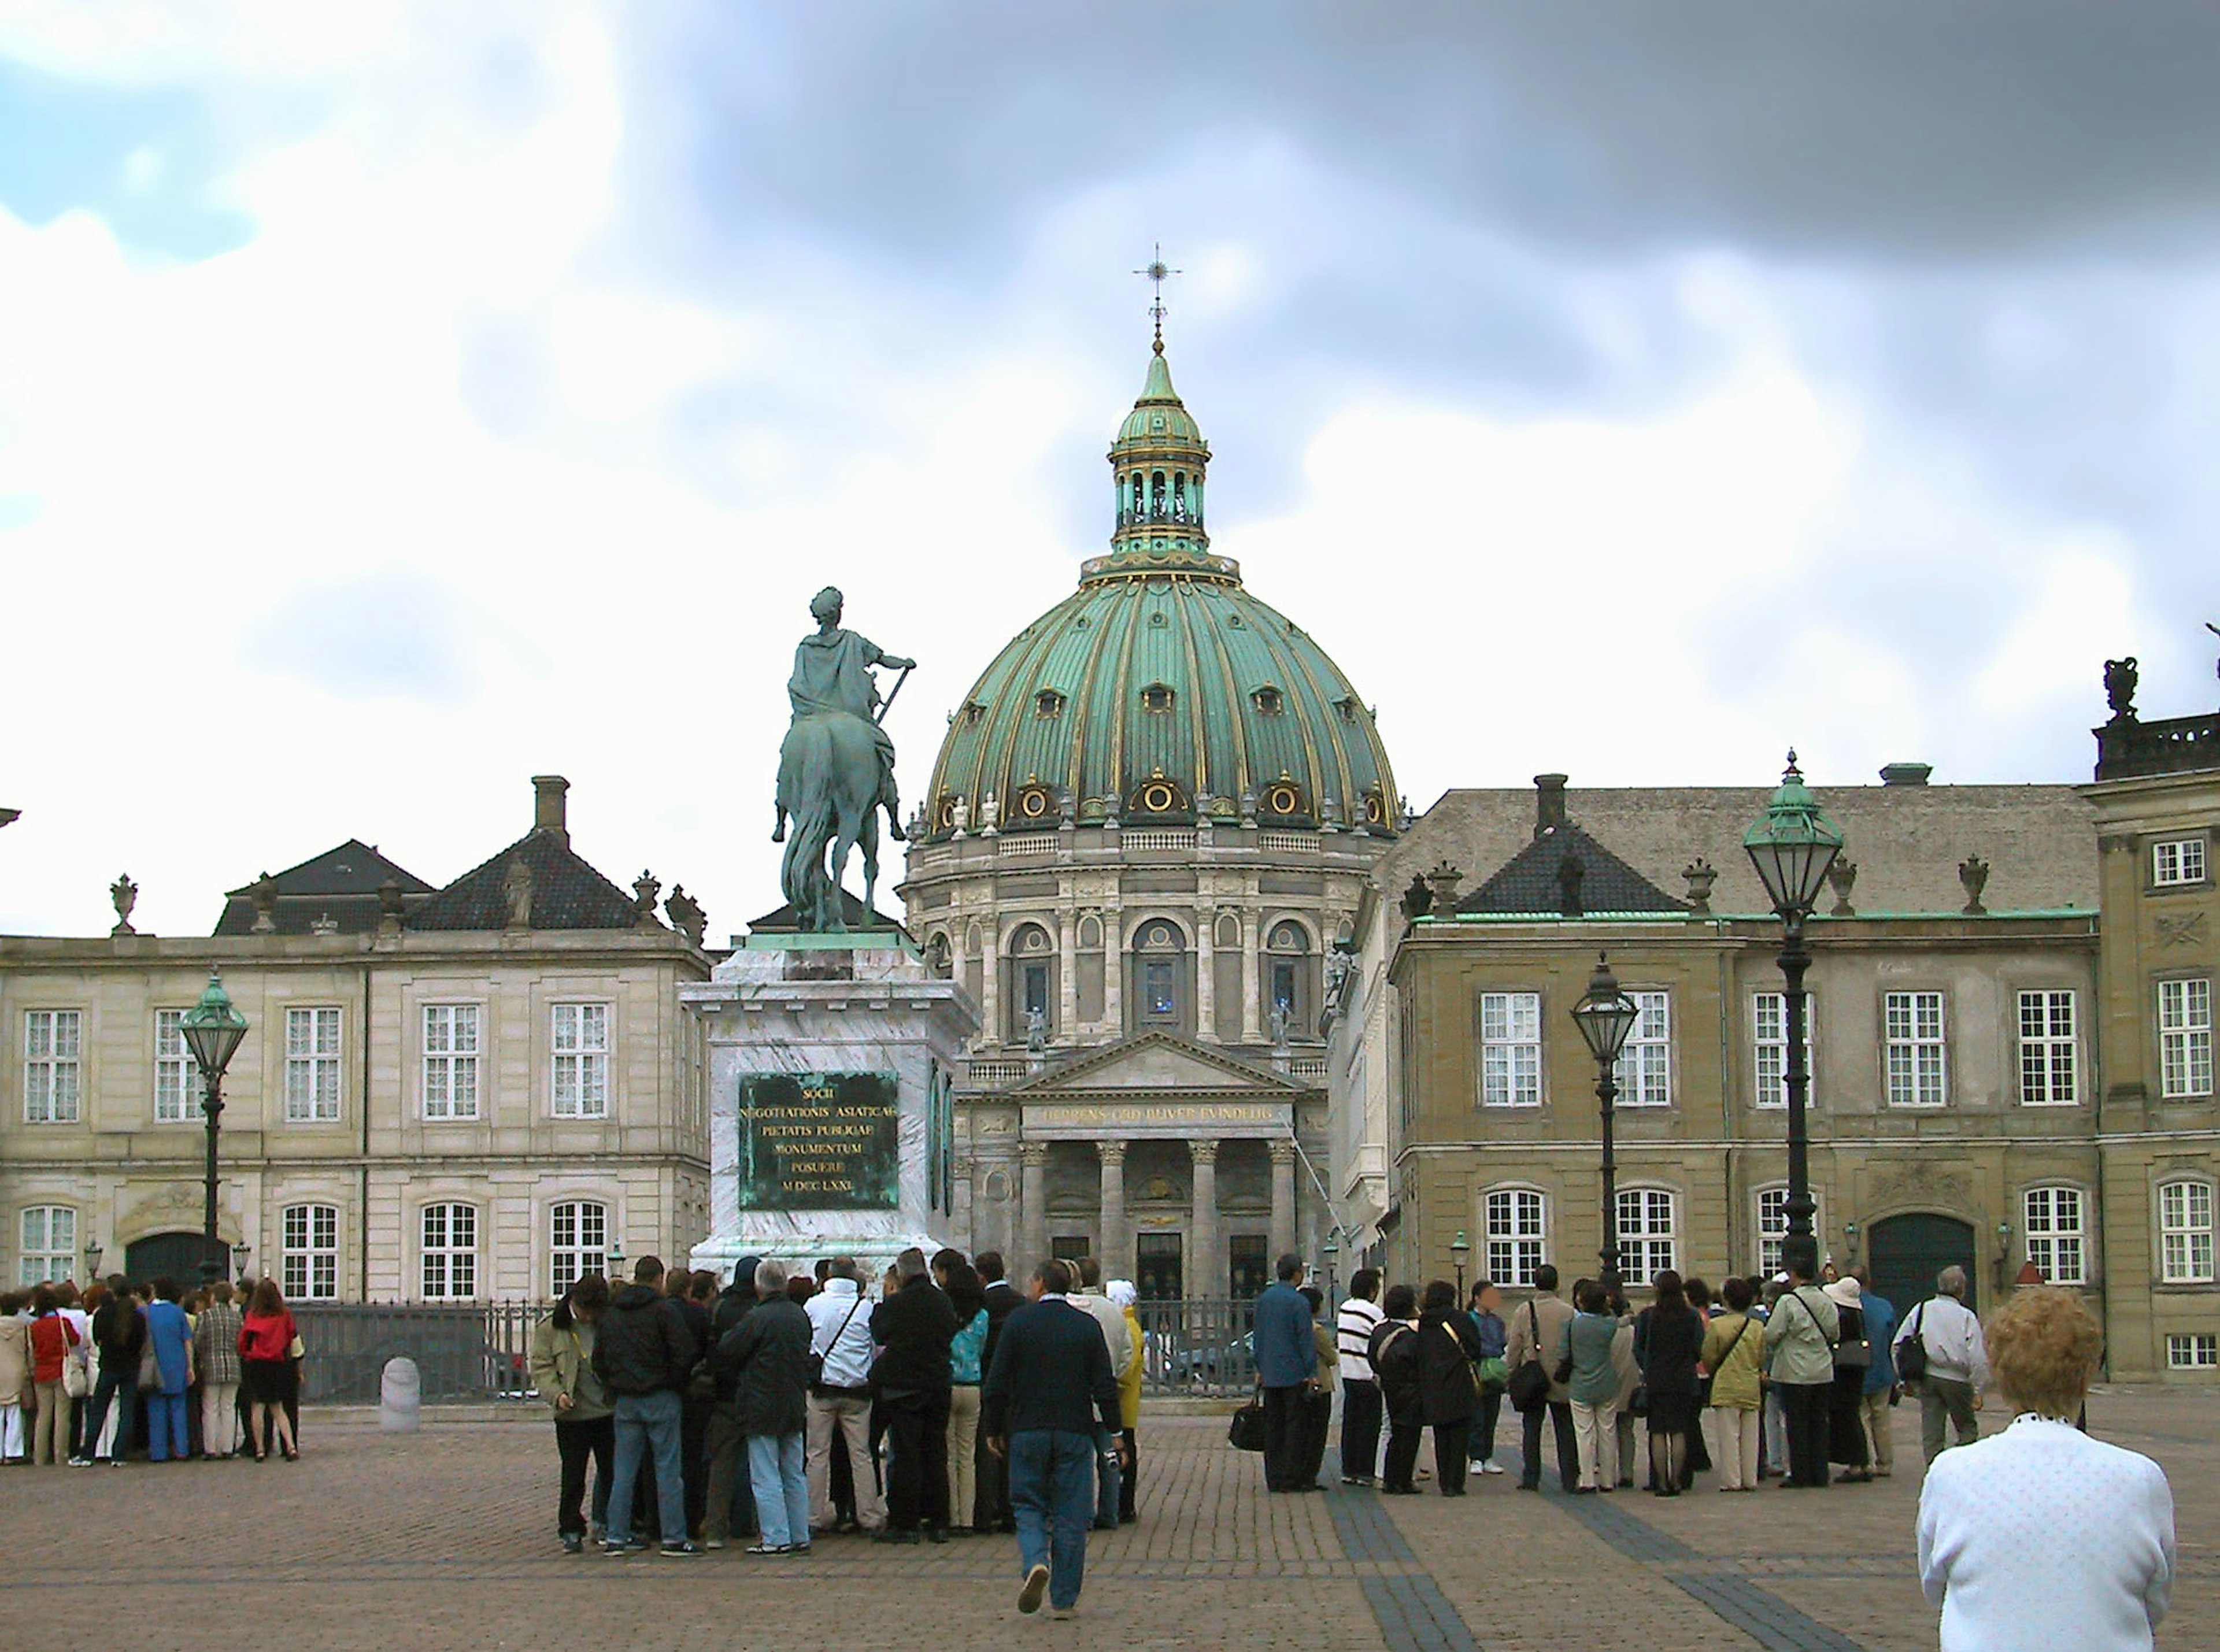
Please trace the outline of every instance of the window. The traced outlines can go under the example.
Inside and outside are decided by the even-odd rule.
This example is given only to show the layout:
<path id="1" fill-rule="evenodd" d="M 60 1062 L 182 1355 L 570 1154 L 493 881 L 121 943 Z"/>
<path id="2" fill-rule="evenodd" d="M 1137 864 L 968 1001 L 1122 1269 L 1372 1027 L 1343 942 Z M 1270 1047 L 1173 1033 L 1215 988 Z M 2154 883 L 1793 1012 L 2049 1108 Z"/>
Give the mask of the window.
<path id="1" fill-rule="evenodd" d="M 552 1006 L 553 1048 L 552 1111 L 558 1117 L 602 1118 L 608 1113 L 608 1032 L 609 1006 L 606 1003 L 575 1003 Z"/>
<path id="2" fill-rule="evenodd" d="M 2071 991 L 2023 991 L 2019 994 L 2021 1100 L 2024 1105 L 2073 1105 L 2078 1100 L 2075 994 Z"/>
<path id="3" fill-rule="evenodd" d="M 1762 992 L 1754 994 L 1755 1105 L 1762 1108 L 1785 1108 L 1787 1104 L 1787 998 L 1782 993 Z M 1804 1066 L 1807 1076 L 1815 1075 L 1812 1057 L 1812 1034 L 1816 1000 L 1807 993 L 1805 1002 L 1804 1050 Z M 1806 1098 L 1807 1107 L 1814 1099 L 1814 1087 L 1807 1083 Z"/>
<path id="4" fill-rule="evenodd" d="M 1144 709 L 1152 714 L 1169 714 L 1175 708 L 1175 692 L 1169 686 L 1163 683 L 1154 683 L 1144 688 L 1140 693 Z"/>
<path id="5" fill-rule="evenodd" d="M 1266 685 L 1255 690 L 1251 697 L 1257 712 L 1265 716 L 1277 716 L 1282 714 L 1284 708 L 1282 693 L 1276 686 Z"/>
<path id="6" fill-rule="evenodd" d="M 1661 991 L 1636 991 L 1629 994 L 1639 1012 L 1615 1069 L 1620 1107 L 1663 1107 L 1670 1105 L 1670 1025 L 1669 994 Z"/>
<path id="7" fill-rule="evenodd" d="M 1536 1271 L 1546 1260 L 1544 1234 L 1546 1207 L 1543 1194 L 1525 1189 L 1490 1190 L 1484 1198 L 1487 1275 L 1500 1287 L 1531 1287 Z"/>
<path id="8" fill-rule="evenodd" d="M 75 1270 L 77 1212 L 67 1206 L 33 1206 L 23 1209 L 20 1218 L 19 1284 L 28 1287 L 70 1278 Z"/>
<path id="9" fill-rule="evenodd" d="M 1885 1024 L 1888 1100 L 1891 1107 L 1941 1107 L 1946 1100 L 1946 1061 L 1943 1027 L 1943 1002 L 1941 992 L 1911 991 L 1885 994 Z"/>
<path id="10" fill-rule="evenodd" d="M 289 1300 L 334 1300 L 338 1294 L 338 1208 L 332 1205 L 306 1203 L 286 1206 L 282 1213 L 282 1289 Z"/>
<path id="11" fill-rule="evenodd" d="M 158 1009 L 155 1013 L 155 1080 L 154 1119 L 159 1122 L 176 1122 L 200 1119 L 203 1115 L 203 1087 L 197 1066 L 182 1037 L 182 1009 Z"/>
<path id="12" fill-rule="evenodd" d="M 1782 1185 L 1761 1189 L 1757 1195 L 1757 1236 L 1758 1274 L 1767 1278 L 1782 1270 L 1784 1241 L 1789 1227 L 1787 1207 L 1787 1188 Z M 1821 1225 L 1815 1207 L 1813 1220 L 1815 1232 L 1820 1230 Z"/>
<path id="13" fill-rule="evenodd" d="M 427 1300 L 469 1299 L 476 1295 L 477 1212 L 471 1204 L 454 1203 L 427 1205 L 422 1214 L 421 1294 Z"/>
<path id="14" fill-rule="evenodd" d="M 336 1120 L 340 1116 L 341 1033 L 340 1009 L 336 1007 L 288 1008 L 286 1018 L 285 1116 L 289 1122 Z"/>
<path id="15" fill-rule="evenodd" d="M 2152 847 L 2154 885 L 2161 888 L 2202 883 L 2206 877 L 2207 846 L 2205 839 L 2201 837 L 2155 843 Z"/>
<path id="16" fill-rule="evenodd" d="M 1055 720 L 1061 715 L 1066 702 L 1066 697 L 1060 692 L 1052 689 L 1043 689 L 1036 694 L 1034 706 L 1036 718 L 1045 720 Z"/>
<path id="17" fill-rule="evenodd" d="M 2024 1225 L 2028 1259 L 2041 1271 L 2049 1283 L 2076 1286 L 2085 1284 L 2083 1195 L 2078 1188 L 2053 1187 L 2030 1188 L 2024 1195 Z"/>
<path id="18" fill-rule="evenodd" d="M 478 1117 L 479 1006 L 472 1004 L 427 1005 L 423 1007 L 423 1114 L 427 1120 L 472 1119 Z"/>
<path id="19" fill-rule="evenodd" d="M 2220 1334 L 2205 1333 L 2169 1333 L 2167 1337 L 2167 1361 L 2170 1369 L 2210 1369 L 2220 1368 Z"/>
<path id="20" fill-rule="evenodd" d="M 2185 1180 L 2162 1183 L 2158 1189 L 2161 1243 L 2161 1281 L 2169 1284 L 2212 1283 L 2215 1280 L 2213 1186 L 2206 1181 Z"/>
<path id="21" fill-rule="evenodd" d="M 1175 1019 L 1178 1014 L 1175 989 L 1175 966 L 1173 960 L 1163 958 L 1147 958 L 1142 963 L 1144 1014 L 1150 1019 Z"/>
<path id="22" fill-rule="evenodd" d="M 1618 1224 L 1622 1274 L 1629 1282 L 1646 1286 L 1658 1273 L 1676 1268 L 1675 1222 L 1675 1196 L 1665 1189 L 1632 1188 L 1618 1193 Z"/>
<path id="23" fill-rule="evenodd" d="M 26 1012 L 24 1106 L 27 1123 L 74 1123 L 79 1117 L 79 1063 L 81 1044 L 81 1012 L 75 1010 L 34 1010 Z"/>
<path id="24" fill-rule="evenodd" d="M 1235 1234 L 1229 1237 L 1228 1262 L 1230 1295 L 1238 1301 L 1252 1301 L 1271 1281 L 1268 1235 Z"/>
<path id="25" fill-rule="evenodd" d="M 1540 997 L 1534 993 L 1484 993 L 1481 996 L 1482 1105 L 1501 1107 L 1532 1107 L 1540 1105 Z"/>
<path id="26" fill-rule="evenodd" d="M 2157 984 L 2162 1094 L 2167 1097 L 2210 1095 L 2213 1089 L 2211 995 L 2210 979 L 2162 981 Z"/>
<path id="27" fill-rule="evenodd" d="M 596 1201 L 578 1200 L 555 1204 L 550 1211 L 550 1296 L 560 1297 L 577 1279 L 607 1270 L 608 1206 Z"/>

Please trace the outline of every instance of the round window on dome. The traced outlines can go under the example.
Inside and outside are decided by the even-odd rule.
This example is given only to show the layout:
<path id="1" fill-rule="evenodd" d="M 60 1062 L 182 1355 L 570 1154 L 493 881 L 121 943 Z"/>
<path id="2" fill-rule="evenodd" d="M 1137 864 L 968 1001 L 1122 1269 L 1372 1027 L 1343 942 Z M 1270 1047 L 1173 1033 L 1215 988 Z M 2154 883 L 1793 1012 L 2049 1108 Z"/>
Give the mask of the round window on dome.
<path id="1" fill-rule="evenodd" d="M 1132 806 L 1136 814 L 1166 814 L 1182 810 L 1185 801 L 1178 789 L 1172 782 L 1161 777 L 1156 777 L 1144 782 L 1134 795 Z"/>
<path id="2" fill-rule="evenodd" d="M 1016 801 L 1016 812 L 1020 817 L 1027 820 L 1038 820 L 1049 815 L 1053 809 L 1053 800 L 1047 788 L 1039 786 L 1026 788 L 1020 793 Z"/>
<path id="3" fill-rule="evenodd" d="M 1262 801 L 1265 812 L 1279 816 L 1292 816 L 1301 813 L 1302 799 L 1299 789 L 1290 782 L 1281 781 L 1268 788 Z"/>

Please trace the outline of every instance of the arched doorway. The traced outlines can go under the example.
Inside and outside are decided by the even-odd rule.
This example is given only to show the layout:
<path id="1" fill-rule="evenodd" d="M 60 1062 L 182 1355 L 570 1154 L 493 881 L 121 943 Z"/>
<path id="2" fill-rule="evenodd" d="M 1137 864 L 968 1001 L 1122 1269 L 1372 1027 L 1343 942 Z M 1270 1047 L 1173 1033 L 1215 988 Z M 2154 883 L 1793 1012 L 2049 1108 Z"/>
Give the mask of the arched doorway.
<path id="1" fill-rule="evenodd" d="M 166 1275 L 190 1289 L 203 1280 L 202 1266 L 204 1256 L 216 1264 L 216 1277 L 229 1278 L 231 1260 L 228 1247 L 220 1243 L 211 1250 L 200 1232 L 173 1232 L 147 1236 L 128 1245 L 122 1270 L 134 1283 L 151 1281 Z"/>
<path id="2" fill-rule="evenodd" d="M 1928 1213 L 1913 1213 L 1885 1219 L 1874 1224 L 1869 1235 L 1868 1265 L 1874 1290 L 1895 1306 L 1900 1325 L 1914 1305 L 1934 1294 L 1936 1278 L 1944 1268 L 1954 1265 L 1964 1269 L 1967 1281 L 1966 1306 L 1978 1310 L 1979 1274 L 1974 1229 L 1971 1224 L 1952 1217 Z"/>

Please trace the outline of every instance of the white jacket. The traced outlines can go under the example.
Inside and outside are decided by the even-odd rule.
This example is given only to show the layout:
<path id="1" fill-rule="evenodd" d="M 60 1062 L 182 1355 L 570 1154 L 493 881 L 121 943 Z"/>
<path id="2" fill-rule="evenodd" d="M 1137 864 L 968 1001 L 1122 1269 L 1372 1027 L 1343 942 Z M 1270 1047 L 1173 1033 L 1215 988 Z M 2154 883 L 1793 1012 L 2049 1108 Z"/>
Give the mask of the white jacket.
<path id="1" fill-rule="evenodd" d="M 1109 1354 L 1113 1374 L 1122 1374 L 1126 1370 L 1134 1352 L 1131 1333 L 1122 1308 L 1102 1295 L 1093 1293 L 1072 1293 L 1067 1299 L 1071 1305 L 1088 1313 L 1101 1326 Z"/>
<path id="2" fill-rule="evenodd" d="M 1990 1378 L 1984 1337 L 1978 1317 L 1955 1298 L 1939 1294 L 1918 1305 L 1899 1330 L 1892 1347 L 1901 1348 L 1916 1331 L 1928 1353 L 1927 1375 L 1949 1381 L 1970 1383 L 1976 1390 L 1985 1389 Z"/>
<path id="3" fill-rule="evenodd" d="M 870 1305 L 862 1300 L 857 1282 L 832 1277 L 805 1306 L 812 1325 L 811 1353 L 824 1356 L 823 1381 L 830 1387 L 860 1388 L 868 1386 L 873 1352 Z"/>

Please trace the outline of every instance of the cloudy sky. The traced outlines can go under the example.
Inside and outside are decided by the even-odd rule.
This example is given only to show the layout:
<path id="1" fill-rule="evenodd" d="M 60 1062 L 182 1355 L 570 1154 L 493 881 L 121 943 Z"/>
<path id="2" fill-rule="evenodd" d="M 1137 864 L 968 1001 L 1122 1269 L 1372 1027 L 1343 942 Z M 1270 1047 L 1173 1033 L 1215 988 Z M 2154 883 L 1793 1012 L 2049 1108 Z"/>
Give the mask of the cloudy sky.
<path id="1" fill-rule="evenodd" d="M 719 936 L 777 903 L 769 805 L 789 657 L 819 583 L 844 584 L 855 627 L 922 663 L 892 716 L 907 797 L 923 787 L 945 718 L 1001 642 L 1063 595 L 1109 531 L 1106 444 L 1143 377 L 1150 246 L 1179 266 L 1167 329 L 1176 382 L 1213 443 L 1213 540 L 1333 652 L 1379 714 L 1404 789 L 1421 806 L 1450 785 L 1763 782 L 1793 739 L 1823 786 L 1915 757 L 1957 781 L 2084 779 L 2107 655 L 2138 654 L 2151 715 L 2211 708 L 2220 593 L 2220 101 L 2210 94 L 2220 17 L 2207 3 L 1560 4 L 576 5 L 0 4 L 0 682 L 12 733 L 0 757 L 0 931 L 97 933 L 117 871 L 138 877 L 142 928 L 204 933 L 228 888 L 358 835 L 439 883 L 528 826 L 532 773 L 567 774 L 576 845 L 620 882 L 646 865 L 701 896 Z"/>

